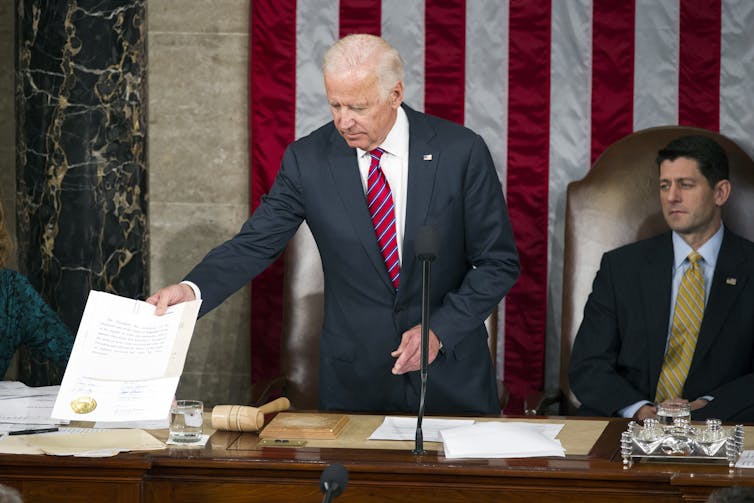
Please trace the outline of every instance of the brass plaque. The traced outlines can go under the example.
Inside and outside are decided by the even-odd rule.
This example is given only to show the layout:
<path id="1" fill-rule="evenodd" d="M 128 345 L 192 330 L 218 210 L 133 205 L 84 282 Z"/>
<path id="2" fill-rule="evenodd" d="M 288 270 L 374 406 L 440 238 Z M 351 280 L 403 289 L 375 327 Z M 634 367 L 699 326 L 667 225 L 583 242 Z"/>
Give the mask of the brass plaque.
<path id="1" fill-rule="evenodd" d="M 273 439 L 260 439 L 257 445 L 260 447 L 302 447 L 306 445 L 306 441 L 304 440 Z"/>

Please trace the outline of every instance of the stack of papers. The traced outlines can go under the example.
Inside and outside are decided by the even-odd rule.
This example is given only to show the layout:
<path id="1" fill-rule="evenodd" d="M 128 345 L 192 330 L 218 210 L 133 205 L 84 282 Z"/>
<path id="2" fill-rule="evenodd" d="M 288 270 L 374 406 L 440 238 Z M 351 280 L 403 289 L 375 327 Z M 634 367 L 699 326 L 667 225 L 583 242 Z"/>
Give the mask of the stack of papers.
<path id="1" fill-rule="evenodd" d="M 563 425 L 494 422 L 478 422 L 473 425 L 445 430 L 441 433 L 446 458 L 454 459 L 463 458 L 511 458 L 552 456 L 565 457 L 565 451 L 560 442 L 555 437 Z"/>
<path id="2" fill-rule="evenodd" d="M 0 435 L 13 431 L 39 429 L 68 423 L 68 421 L 60 421 L 51 418 L 51 412 L 60 386 L 52 386 L 31 388 L 20 382 L 12 381 L 0 381 Z"/>
<path id="3" fill-rule="evenodd" d="M 15 381 L 0 381 L 0 436 L 9 432 L 50 429 L 50 427 L 69 424 L 69 420 L 52 419 L 51 414 L 60 386 L 28 387 L 23 383 Z M 169 425 L 169 417 L 158 420 L 150 421 L 131 421 L 97 422 L 93 427 L 100 429 L 121 429 L 125 428 L 146 429 L 167 429 Z"/>
<path id="4" fill-rule="evenodd" d="M 422 422 L 422 434 L 425 441 L 443 443 L 446 458 L 507 458 L 552 456 L 565 457 L 565 451 L 557 436 L 565 425 L 547 423 L 486 421 L 476 422 L 476 420 L 424 418 Z M 370 435 L 369 440 L 415 440 L 417 417 L 396 417 L 386 416 L 382 424 Z"/>

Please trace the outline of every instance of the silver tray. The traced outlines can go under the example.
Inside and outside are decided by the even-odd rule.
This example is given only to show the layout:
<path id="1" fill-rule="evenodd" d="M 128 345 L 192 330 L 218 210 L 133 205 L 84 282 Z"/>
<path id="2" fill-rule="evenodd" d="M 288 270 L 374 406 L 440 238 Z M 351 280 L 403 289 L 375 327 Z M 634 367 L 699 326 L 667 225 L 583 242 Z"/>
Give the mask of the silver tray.
<path id="1" fill-rule="evenodd" d="M 630 468 L 634 462 L 642 461 L 647 462 L 680 463 L 727 464 L 733 467 L 743 451 L 744 435 L 743 424 L 730 427 L 722 427 L 719 420 L 708 420 L 707 425 L 698 426 L 689 424 L 688 420 L 680 420 L 672 425 L 660 426 L 656 420 L 647 420 L 643 426 L 631 420 L 621 438 L 621 453 L 624 469 Z"/>

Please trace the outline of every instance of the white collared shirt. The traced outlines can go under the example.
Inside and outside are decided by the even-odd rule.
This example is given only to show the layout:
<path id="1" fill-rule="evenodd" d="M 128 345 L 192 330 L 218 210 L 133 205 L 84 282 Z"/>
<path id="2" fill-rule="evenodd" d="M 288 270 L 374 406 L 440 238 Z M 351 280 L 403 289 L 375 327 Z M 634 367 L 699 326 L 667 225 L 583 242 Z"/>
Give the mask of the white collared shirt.
<path id="1" fill-rule="evenodd" d="M 408 176 L 409 129 L 408 120 L 403 107 L 398 107 L 397 116 L 395 123 L 383 143 L 379 147 L 385 150 L 381 158 L 380 165 L 390 187 L 394 205 L 399 259 L 402 264 L 402 243 L 404 234 Z M 360 174 L 365 194 L 368 186 L 368 175 L 371 162 L 371 157 L 367 151 L 357 148 L 357 156 Z"/>
<path id="2" fill-rule="evenodd" d="M 672 282 L 670 324 L 668 330 L 668 338 L 670 333 L 670 327 L 672 323 L 673 312 L 678 291 L 682 276 L 691 265 L 687 258 L 693 249 L 684 241 L 682 237 L 673 231 L 672 236 L 674 255 L 674 259 L 672 275 Z M 696 251 L 701 255 L 703 259 L 700 263 L 704 279 L 705 295 L 705 307 L 709 297 L 710 289 L 719 253 L 722 243 L 724 226 L 721 224 L 719 230 Z"/>

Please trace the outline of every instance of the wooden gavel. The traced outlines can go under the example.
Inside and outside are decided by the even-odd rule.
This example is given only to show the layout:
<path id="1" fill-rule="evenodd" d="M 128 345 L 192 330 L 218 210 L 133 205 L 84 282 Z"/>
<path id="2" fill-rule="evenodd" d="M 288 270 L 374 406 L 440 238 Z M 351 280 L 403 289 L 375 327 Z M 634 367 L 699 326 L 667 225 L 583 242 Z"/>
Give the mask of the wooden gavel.
<path id="1" fill-rule="evenodd" d="M 269 414 L 289 409 L 290 405 L 290 401 L 285 397 L 281 397 L 257 408 L 256 407 L 235 405 L 219 405 L 214 407 L 212 412 L 211 421 L 212 427 L 218 430 L 249 432 L 259 431 L 264 426 L 265 414 Z"/>

